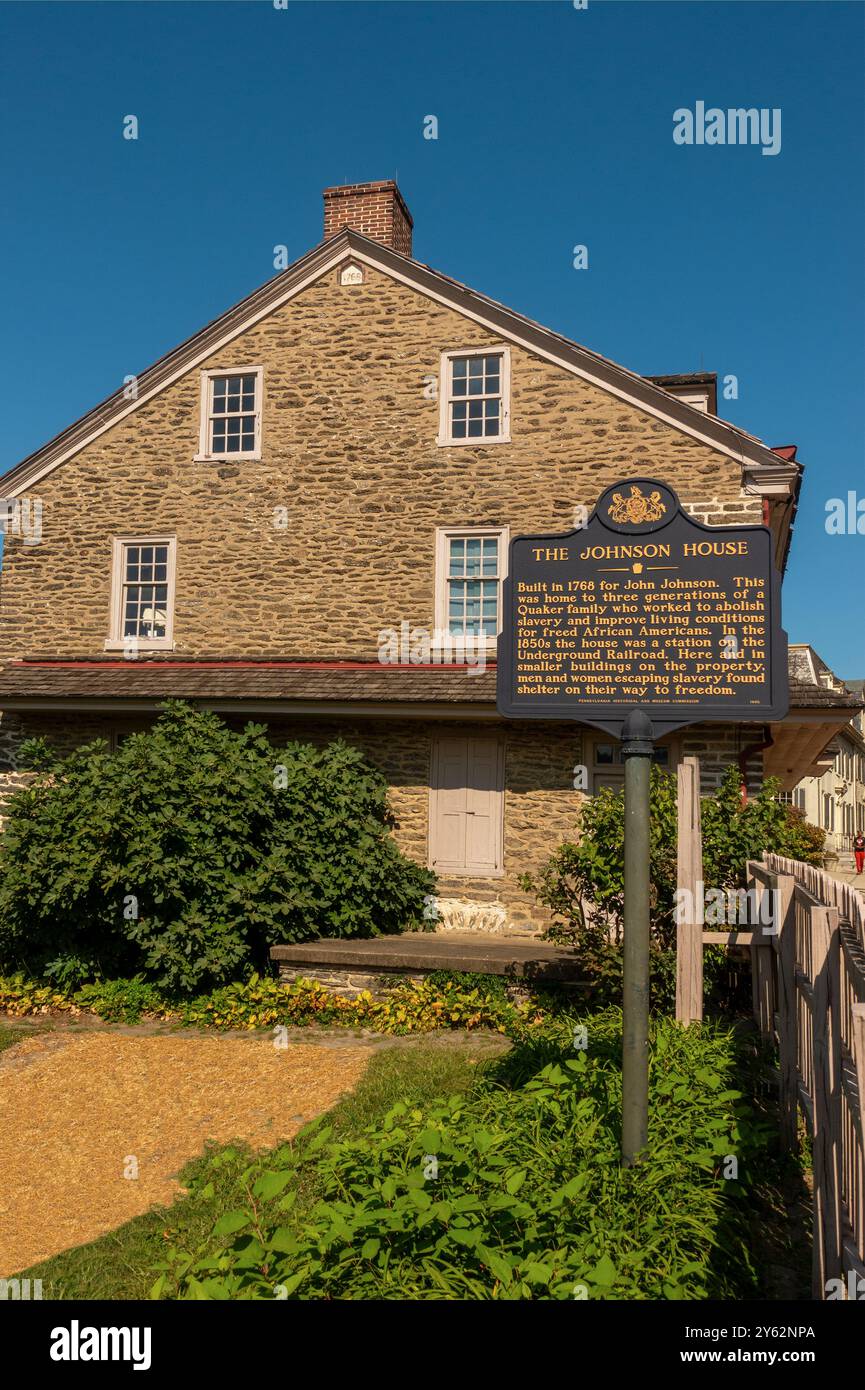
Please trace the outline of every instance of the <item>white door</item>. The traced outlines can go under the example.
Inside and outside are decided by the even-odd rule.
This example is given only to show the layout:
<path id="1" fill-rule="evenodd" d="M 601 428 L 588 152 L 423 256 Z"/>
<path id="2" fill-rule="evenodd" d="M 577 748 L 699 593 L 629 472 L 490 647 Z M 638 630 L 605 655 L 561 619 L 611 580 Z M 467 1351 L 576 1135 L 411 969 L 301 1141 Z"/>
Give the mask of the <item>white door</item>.
<path id="1" fill-rule="evenodd" d="M 430 866 L 438 872 L 487 876 L 502 872 L 504 748 L 497 738 L 442 735 L 434 739 L 430 798 Z"/>

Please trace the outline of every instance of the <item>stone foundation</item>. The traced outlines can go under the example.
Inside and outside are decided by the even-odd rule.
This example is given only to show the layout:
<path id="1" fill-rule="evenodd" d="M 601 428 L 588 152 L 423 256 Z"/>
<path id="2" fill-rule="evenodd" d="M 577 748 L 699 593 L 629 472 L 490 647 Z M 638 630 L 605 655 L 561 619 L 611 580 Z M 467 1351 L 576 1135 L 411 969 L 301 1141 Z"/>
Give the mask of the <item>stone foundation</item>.
<path id="1" fill-rule="evenodd" d="M 398 986 L 408 981 L 421 982 L 430 972 L 411 972 L 381 968 L 372 973 L 357 969 L 344 970 L 335 968 L 306 966 L 295 967 L 280 961 L 279 968 L 279 981 L 284 984 L 293 984 L 300 980 L 314 981 L 322 985 L 332 992 L 348 999 L 355 999 L 365 990 L 377 999 L 381 999 Z"/>

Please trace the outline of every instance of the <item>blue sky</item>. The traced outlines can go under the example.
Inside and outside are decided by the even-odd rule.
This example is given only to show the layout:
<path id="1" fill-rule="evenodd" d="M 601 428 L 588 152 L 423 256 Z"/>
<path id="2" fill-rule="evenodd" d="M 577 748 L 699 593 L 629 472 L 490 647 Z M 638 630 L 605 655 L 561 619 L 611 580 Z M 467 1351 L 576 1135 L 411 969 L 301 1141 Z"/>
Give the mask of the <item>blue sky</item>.
<path id="1" fill-rule="evenodd" d="M 858 3 L 710 3 L 589 0 L 587 11 L 558 3 L 300 3 L 276 11 L 270 0 L 216 3 L 0 3 L 2 333 L 0 470 L 6 470 L 136 373 L 273 274 L 273 246 L 285 243 L 293 260 L 321 239 L 321 189 L 328 184 L 397 176 L 415 219 L 415 256 L 643 374 L 712 370 L 739 378 L 739 400 L 722 402 L 722 413 L 771 445 L 797 443 L 806 473 L 785 591 L 784 621 L 792 641 L 810 641 L 841 676 L 865 675 L 865 536 L 825 534 L 826 501 L 852 490 L 865 498 L 865 232 L 862 133 L 865 128 L 865 9 Z M 782 109 L 781 153 L 764 157 L 758 147 L 674 145 L 672 112 L 700 101 L 708 106 Z M 129 113 L 139 118 L 140 139 L 122 139 L 122 120 Z M 589 270 L 574 270 L 572 247 L 588 245 Z M 439 140 L 423 139 L 424 116 L 438 116 Z"/>

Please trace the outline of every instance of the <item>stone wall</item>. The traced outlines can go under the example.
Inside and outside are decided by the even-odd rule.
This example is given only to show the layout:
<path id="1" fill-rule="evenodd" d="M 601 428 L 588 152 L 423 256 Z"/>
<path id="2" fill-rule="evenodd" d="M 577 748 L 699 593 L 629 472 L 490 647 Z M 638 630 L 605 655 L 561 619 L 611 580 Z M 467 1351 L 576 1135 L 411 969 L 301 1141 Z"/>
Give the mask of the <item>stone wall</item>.
<path id="1" fill-rule="evenodd" d="M 603 487 L 635 470 L 660 475 L 678 489 L 689 511 L 714 524 L 761 521 L 760 499 L 743 496 L 740 463 L 518 346 L 511 347 L 511 443 L 438 447 L 439 405 L 433 390 L 444 350 L 498 345 L 495 334 L 368 266 L 363 284 L 343 287 L 331 271 L 202 365 L 211 370 L 260 365 L 265 369 L 261 461 L 194 462 L 199 449 L 200 371 L 196 368 L 130 414 L 31 489 L 43 504 L 41 544 L 29 546 L 7 536 L 0 610 L 0 661 L 36 652 L 84 656 L 99 654 L 108 635 L 113 535 L 177 535 L 176 654 L 370 657 L 376 650 L 378 633 L 403 621 L 430 628 L 434 625 L 434 536 L 439 525 L 508 525 L 512 532 L 568 530 L 577 504 L 592 505 Z"/>
<path id="2" fill-rule="evenodd" d="M 291 984 L 301 980 L 313 981 L 321 984 L 333 992 L 350 999 L 356 998 L 363 992 L 368 992 L 375 998 L 383 998 L 390 990 L 407 981 L 420 982 L 429 972 L 410 972 L 399 969 L 389 970 L 382 968 L 369 972 L 354 968 L 347 970 L 325 967 L 304 966 L 296 967 L 280 961 L 278 968 L 280 983 Z"/>
<path id="3" fill-rule="evenodd" d="M 549 925 L 549 915 L 518 883 L 521 873 L 537 873 L 560 842 L 576 837 L 582 794 L 573 788 L 573 769 L 583 759 L 583 731 L 576 725 L 519 723 L 462 725 L 458 722 L 384 719 L 330 719 L 309 717 L 271 720 L 270 736 L 277 745 L 298 738 L 321 746 L 339 736 L 359 748 L 386 778 L 395 821 L 394 836 L 405 853 L 422 864 L 428 863 L 429 790 L 432 741 L 436 733 L 493 732 L 505 742 L 504 875 L 494 878 L 440 875 L 438 879 L 439 931 L 477 931 L 507 936 L 538 933 Z M 700 756 L 704 796 L 716 789 L 725 770 L 759 734 L 737 726 L 703 725 L 683 732 L 679 745 L 680 753 Z M 108 714 L 83 716 L 64 722 L 45 712 L 14 720 L 16 737 L 43 735 L 67 750 L 76 744 L 141 725 L 144 719 L 119 721 Z M 7 761 L 0 775 L 0 789 L 21 785 L 29 775 L 15 772 Z M 750 785 L 756 787 L 762 770 L 762 755 L 754 754 L 749 763 Z M 246 720 L 237 715 L 227 722 L 241 724 Z"/>

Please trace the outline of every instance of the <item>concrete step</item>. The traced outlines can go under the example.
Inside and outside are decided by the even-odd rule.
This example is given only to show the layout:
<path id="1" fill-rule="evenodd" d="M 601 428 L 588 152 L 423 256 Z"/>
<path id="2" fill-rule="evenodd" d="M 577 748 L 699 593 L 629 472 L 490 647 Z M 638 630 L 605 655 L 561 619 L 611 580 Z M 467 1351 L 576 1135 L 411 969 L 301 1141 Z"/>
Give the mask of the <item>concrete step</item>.
<path id="1" fill-rule="evenodd" d="M 478 939 L 478 934 L 442 933 L 410 933 L 364 940 L 320 939 L 299 944 L 273 946 L 269 957 L 279 965 L 288 967 L 307 966 L 343 969 L 426 972 L 437 970 L 498 975 L 516 979 L 544 981 L 579 980 L 580 972 L 572 951 L 539 941 L 495 938 Z"/>

